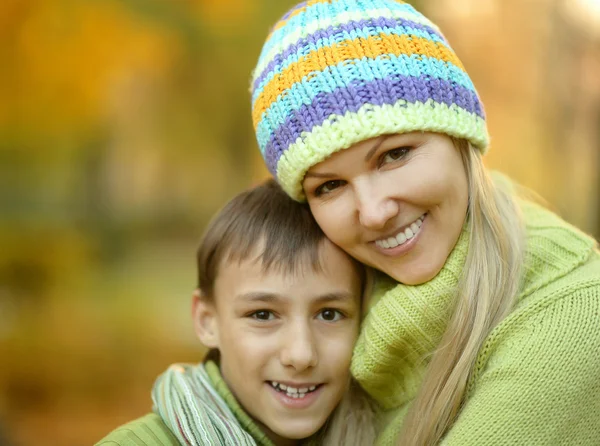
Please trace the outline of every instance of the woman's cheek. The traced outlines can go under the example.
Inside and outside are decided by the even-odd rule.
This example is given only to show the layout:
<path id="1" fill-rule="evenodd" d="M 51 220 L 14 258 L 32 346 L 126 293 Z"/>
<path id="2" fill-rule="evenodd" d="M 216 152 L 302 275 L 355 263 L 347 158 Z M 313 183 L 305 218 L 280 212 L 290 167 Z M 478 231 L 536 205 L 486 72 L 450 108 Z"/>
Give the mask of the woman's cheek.
<path id="1" fill-rule="evenodd" d="M 345 232 L 350 221 L 348 217 L 348 211 L 347 206 L 344 206 L 342 200 L 330 200 L 317 203 L 309 204 L 312 213 L 315 219 L 328 238 L 333 241 L 343 232 Z"/>

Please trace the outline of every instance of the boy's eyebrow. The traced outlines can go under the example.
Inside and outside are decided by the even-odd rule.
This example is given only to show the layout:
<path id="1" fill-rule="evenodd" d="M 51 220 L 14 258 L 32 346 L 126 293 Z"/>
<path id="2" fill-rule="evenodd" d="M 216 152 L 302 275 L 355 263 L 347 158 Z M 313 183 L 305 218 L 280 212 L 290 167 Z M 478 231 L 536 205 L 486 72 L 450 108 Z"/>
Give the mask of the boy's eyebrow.
<path id="1" fill-rule="evenodd" d="M 281 300 L 281 296 L 275 293 L 263 292 L 257 291 L 259 292 L 249 292 L 236 296 L 236 300 L 250 301 L 267 302 L 269 303 Z M 325 303 L 335 301 L 351 301 L 356 297 L 353 293 L 341 291 L 342 292 L 337 292 L 327 293 L 319 296 L 315 299 L 314 303 Z"/>
<path id="2" fill-rule="evenodd" d="M 238 295 L 235 300 L 254 301 L 269 302 L 273 302 L 279 300 L 279 296 L 277 294 L 266 292 L 262 292 L 250 292 Z"/>
<path id="3" fill-rule="evenodd" d="M 356 296 L 352 293 L 348 292 L 336 292 L 332 293 L 328 293 L 320 296 L 314 302 L 321 303 L 325 303 L 333 301 L 349 301 L 353 300 Z"/>

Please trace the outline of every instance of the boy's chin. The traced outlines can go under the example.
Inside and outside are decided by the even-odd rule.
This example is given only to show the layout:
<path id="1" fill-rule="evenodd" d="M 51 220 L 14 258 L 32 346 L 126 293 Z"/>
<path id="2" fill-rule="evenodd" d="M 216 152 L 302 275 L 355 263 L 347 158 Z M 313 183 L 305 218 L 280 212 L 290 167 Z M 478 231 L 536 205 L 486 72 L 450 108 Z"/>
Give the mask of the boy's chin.
<path id="1" fill-rule="evenodd" d="M 281 437 L 292 440 L 301 440 L 312 436 L 325 424 L 326 420 L 321 423 L 317 423 L 320 420 L 309 419 L 305 420 L 295 420 L 289 423 L 277 423 L 277 425 L 269 426 L 270 430 Z"/>

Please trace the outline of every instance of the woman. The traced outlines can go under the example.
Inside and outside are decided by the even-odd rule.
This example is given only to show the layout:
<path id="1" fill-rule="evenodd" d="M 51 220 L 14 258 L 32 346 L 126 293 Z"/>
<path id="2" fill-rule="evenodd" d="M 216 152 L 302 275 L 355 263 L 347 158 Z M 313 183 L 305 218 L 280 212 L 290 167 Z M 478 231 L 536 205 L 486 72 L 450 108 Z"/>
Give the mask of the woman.
<path id="1" fill-rule="evenodd" d="M 482 104 L 466 71 L 436 26 L 408 4 L 390 0 L 305 1 L 291 10 L 274 26 L 263 48 L 252 79 L 252 114 L 258 142 L 268 168 L 290 196 L 307 203 L 327 237 L 355 258 L 381 272 L 353 357 L 352 374 L 381 407 L 379 444 L 430 445 L 599 444 L 600 428 L 600 258 L 595 241 L 542 207 L 519 197 L 517 187 L 500 175 L 492 180 L 481 162 L 489 142 Z"/>

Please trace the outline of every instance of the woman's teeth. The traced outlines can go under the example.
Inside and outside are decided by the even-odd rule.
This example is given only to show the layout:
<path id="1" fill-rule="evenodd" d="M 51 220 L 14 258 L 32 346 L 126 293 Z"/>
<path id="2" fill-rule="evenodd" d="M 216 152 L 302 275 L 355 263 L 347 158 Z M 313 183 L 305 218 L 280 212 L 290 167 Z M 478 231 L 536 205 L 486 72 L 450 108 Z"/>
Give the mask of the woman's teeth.
<path id="1" fill-rule="evenodd" d="M 271 386 L 280 392 L 285 393 L 288 397 L 297 399 L 305 397 L 307 393 L 311 393 L 312 391 L 316 390 L 317 386 L 312 386 L 304 388 L 296 388 L 284 385 L 274 381 L 270 381 Z"/>
<path id="2" fill-rule="evenodd" d="M 414 237 L 414 236 L 420 232 L 421 226 L 426 214 L 425 214 L 420 217 L 414 222 L 399 233 L 396 236 L 381 240 L 378 240 L 374 243 L 379 247 L 387 249 L 396 247 L 403 244 Z"/>

